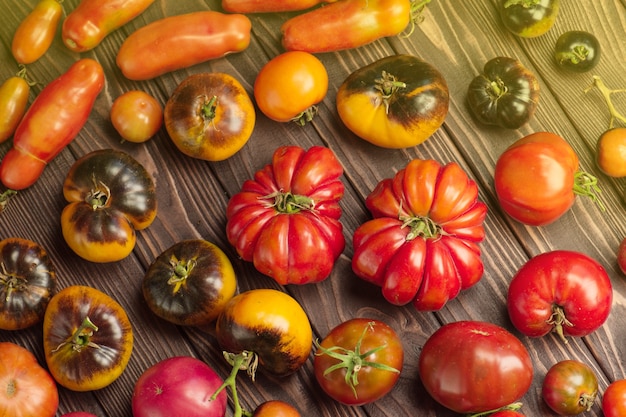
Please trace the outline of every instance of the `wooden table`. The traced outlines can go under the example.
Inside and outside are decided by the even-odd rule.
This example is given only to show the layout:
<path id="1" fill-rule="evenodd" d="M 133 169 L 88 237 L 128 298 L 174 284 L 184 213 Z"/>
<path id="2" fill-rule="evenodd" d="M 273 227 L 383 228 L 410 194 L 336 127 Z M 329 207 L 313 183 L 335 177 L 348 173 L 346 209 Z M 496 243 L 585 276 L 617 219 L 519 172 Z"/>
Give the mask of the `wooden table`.
<path id="1" fill-rule="evenodd" d="M 563 1 L 557 22 L 550 32 L 535 39 L 521 39 L 507 32 L 498 17 L 495 0 L 434 1 L 427 7 L 424 20 L 409 37 L 388 38 L 354 50 L 318 55 L 329 72 L 330 88 L 313 122 L 303 127 L 272 122 L 257 111 L 258 119 L 253 137 L 241 151 L 227 161 L 211 163 L 186 157 L 175 148 L 164 130 L 146 144 L 122 143 L 107 118 L 113 99 L 129 89 L 143 89 L 164 103 L 178 83 L 191 73 L 218 71 L 236 76 L 251 94 L 256 74 L 269 59 L 281 52 L 279 26 L 290 14 L 252 15 L 253 39 L 247 51 L 143 82 L 125 80 L 114 61 L 121 42 L 136 29 L 160 17 L 206 9 L 220 10 L 219 0 L 156 1 L 143 15 L 109 36 L 98 48 L 81 56 L 96 58 L 105 67 L 107 83 L 79 137 L 50 164 L 36 185 L 18 194 L 0 216 L 0 237 L 18 236 L 39 242 L 50 254 L 57 269 L 59 288 L 78 283 L 93 286 L 115 297 L 126 309 L 135 328 L 136 342 L 130 363 L 120 378 L 108 387 L 95 392 L 75 393 L 60 387 L 59 414 L 81 409 L 103 416 L 120 417 L 131 416 L 130 400 L 134 384 L 143 371 L 158 361 L 176 355 L 191 355 L 206 361 L 225 377 L 229 370 L 210 331 L 177 327 L 154 317 L 142 300 L 139 286 L 147 268 L 159 253 L 182 239 L 204 238 L 223 248 L 235 265 L 240 291 L 261 287 L 280 288 L 295 297 L 309 314 L 316 337 L 324 337 L 333 326 L 353 317 L 372 317 L 385 320 L 401 334 L 406 351 L 405 367 L 393 392 L 374 404 L 353 408 L 343 406 L 326 397 L 312 376 L 312 360 L 290 378 L 278 380 L 261 375 L 253 383 L 243 374 L 238 384 L 244 408 L 252 409 L 264 400 L 276 398 L 292 402 L 307 416 L 453 416 L 429 398 L 419 380 L 417 362 L 423 342 L 442 324 L 465 319 L 483 320 L 501 325 L 516 333 L 530 351 L 535 369 L 533 385 L 523 399 L 526 416 L 553 415 L 542 402 L 539 389 L 547 369 L 560 359 L 573 358 L 591 365 L 597 374 L 602 391 L 615 379 L 626 378 L 624 309 L 626 304 L 626 283 L 616 264 L 616 249 L 626 233 L 626 217 L 622 200 L 626 183 L 603 175 L 595 165 L 595 143 L 609 123 L 609 112 L 597 89 L 585 92 L 592 82 L 592 74 L 600 75 L 610 88 L 626 88 L 626 4 L 625 0 Z M 360 280 L 350 270 L 352 232 L 369 217 L 363 201 L 379 180 L 390 177 L 414 158 L 430 158 L 443 162 L 456 161 L 479 183 L 481 200 L 487 203 L 486 238 L 481 245 L 485 267 L 484 279 L 435 313 L 416 312 L 411 306 L 394 307 L 384 301 L 378 289 Z M 346 192 L 342 205 L 347 246 L 329 278 L 319 284 L 281 287 L 238 258 L 225 237 L 225 208 L 230 196 L 238 191 L 242 183 L 268 162 L 276 147 L 286 144 L 327 146 L 334 151 L 344 167 Z M 130 153 L 144 165 L 157 181 L 159 216 L 148 229 L 139 233 L 137 246 L 130 257 L 107 265 L 86 262 L 74 254 L 62 239 L 59 217 L 65 203 L 60 189 L 68 169 L 77 158 L 99 148 L 116 148 Z M 343 126 L 334 107 L 337 88 L 351 72 L 379 58 L 398 53 L 414 54 L 436 66 L 448 82 L 451 101 L 446 123 L 426 142 L 411 149 L 393 150 L 380 149 L 355 137 Z M 520 266 L 532 256 L 555 248 L 582 251 L 599 261 L 609 272 L 614 288 L 614 305 L 607 323 L 591 335 L 562 344 L 554 334 L 537 340 L 524 337 L 513 329 L 505 309 L 508 282 Z M 499 209 L 493 187 L 493 168 L 500 153 L 516 139 L 536 131 L 551 131 L 566 137 L 580 157 L 581 167 L 599 177 L 605 211 L 580 198 L 559 221 L 545 227 L 526 227 L 508 218 Z M 467 86 L 487 60 L 500 55 L 518 58 L 539 77 L 542 98 L 533 121 L 516 131 L 480 125 L 471 116 L 465 102 Z M 603 46 L 601 63 L 590 74 L 570 74 L 557 69 L 552 59 L 553 45 L 560 34 L 572 28 L 594 32 Z M 10 53 L 10 43 L 16 27 L 38 0 L 6 0 L 0 20 L 0 73 L 4 80 L 17 71 Z M 28 67 L 30 76 L 41 83 L 31 91 L 31 100 L 44 84 L 62 73 L 80 56 L 63 47 L 59 33 L 48 55 Z M 22 331 L 0 331 L 0 340 L 16 342 L 32 350 L 43 365 L 41 325 Z M 618 109 L 626 114 L 626 94 L 613 96 Z M 78 0 L 64 0 L 66 13 L 77 5 Z M 601 416 L 599 401 L 586 416 Z M 0 156 L 10 148 L 10 142 L 0 146 Z"/>

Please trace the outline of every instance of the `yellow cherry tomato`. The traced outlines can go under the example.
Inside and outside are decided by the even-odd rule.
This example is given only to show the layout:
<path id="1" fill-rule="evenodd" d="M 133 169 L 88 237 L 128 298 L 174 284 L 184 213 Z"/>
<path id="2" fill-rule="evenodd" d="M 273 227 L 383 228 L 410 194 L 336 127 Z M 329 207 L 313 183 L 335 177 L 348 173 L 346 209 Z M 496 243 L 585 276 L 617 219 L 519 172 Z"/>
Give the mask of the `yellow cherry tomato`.
<path id="1" fill-rule="evenodd" d="M 137 90 L 131 90 L 121 95 L 114 100 L 110 112 L 110 119 L 113 125 L 123 139 L 130 142 L 139 143 L 145 142 L 154 136 L 159 130 L 163 123 L 163 109 L 160 103 L 152 96 L 145 92 Z"/>
<path id="2" fill-rule="evenodd" d="M 597 144 L 597 163 L 600 169 L 607 175 L 613 177 L 622 177 L 626 176 L 626 128 L 622 127 L 609 129 L 602 134 Z"/>

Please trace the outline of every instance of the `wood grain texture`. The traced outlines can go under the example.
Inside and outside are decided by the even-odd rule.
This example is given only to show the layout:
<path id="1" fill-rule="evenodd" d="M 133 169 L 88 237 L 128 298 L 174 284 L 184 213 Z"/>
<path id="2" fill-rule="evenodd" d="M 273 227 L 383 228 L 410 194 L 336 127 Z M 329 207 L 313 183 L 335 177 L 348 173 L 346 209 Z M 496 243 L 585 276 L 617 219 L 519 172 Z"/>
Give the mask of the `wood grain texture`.
<path id="1" fill-rule="evenodd" d="M 597 36 L 603 46 L 601 62 L 593 71 L 611 88 L 626 88 L 626 4 L 623 0 L 563 1 L 557 23 L 545 36 L 521 40 L 505 30 L 499 18 L 495 0 L 434 0 L 425 10 L 423 22 L 408 36 L 380 40 L 359 49 L 317 55 L 329 71 L 330 88 L 313 122 L 304 127 L 273 122 L 257 111 L 256 129 L 247 145 L 229 160 L 211 163 L 192 159 L 177 151 L 163 128 L 152 140 L 143 144 L 123 143 L 107 119 L 113 99 L 132 88 L 147 91 L 164 104 L 175 87 L 190 74 L 209 71 L 225 72 L 238 78 L 251 95 L 256 74 L 269 59 L 282 52 L 279 28 L 293 13 L 250 15 L 253 39 L 246 51 L 158 77 L 152 80 L 136 82 L 125 79 L 115 64 L 116 51 L 127 36 L 140 27 L 162 17 L 209 9 L 221 11 L 219 0 L 156 0 L 143 14 L 108 36 L 96 49 L 79 55 L 63 47 L 59 32 L 48 54 L 28 68 L 30 77 L 38 82 L 31 92 L 31 99 L 79 57 L 93 57 L 103 64 L 108 79 L 88 121 L 74 142 L 58 155 L 35 185 L 19 194 L 0 216 L 0 238 L 15 236 L 31 239 L 45 247 L 55 263 L 60 287 L 76 284 L 91 285 L 115 297 L 125 307 L 135 328 L 136 344 L 128 368 L 115 383 L 97 392 L 76 393 L 60 388 L 60 414 L 82 409 L 104 417 L 131 417 L 132 386 L 145 369 L 162 359 L 177 355 L 191 355 L 206 361 L 225 377 L 229 372 L 210 329 L 183 329 L 156 318 L 144 304 L 139 286 L 147 268 L 160 253 L 182 239 L 204 238 L 220 246 L 235 264 L 239 291 L 264 287 L 282 289 L 295 297 L 309 314 L 316 337 L 324 337 L 331 328 L 352 317 L 382 318 L 402 335 L 406 352 L 404 369 L 395 390 L 375 404 L 347 408 L 327 398 L 313 378 L 312 357 L 298 373 L 280 381 L 260 374 L 255 383 L 241 375 L 238 390 L 244 408 L 251 409 L 265 400 L 276 398 L 292 402 L 308 417 L 455 416 L 429 398 L 418 378 L 417 363 L 421 347 L 429 336 L 444 323 L 466 319 L 490 321 L 513 331 L 530 350 L 535 369 L 534 384 L 523 399 L 526 416 L 552 416 L 540 397 L 542 379 L 548 368 L 558 360 L 572 358 L 584 361 L 596 370 L 602 390 L 613 380 L 626 378 L 625 317 L 626 283 L 616 264 L 615 252 L 626 231 L 624 204 L 625 181 L 604 176 L 595 164 L 595 143 L 609 123 L 609 113 L 598 89 L 585 90 L 592 84 L 591 73 L 569 74 L 556 68 L 551 52 L 558 36 L 569 29 L 588 30 Z M 436 312 L 424 313 L 386 303 L 377 289 L 359 280 L 351 270 L 352 232 L 369 217 L 363 201 L 379 180 L 392 176 L 415 157 L 458 162 L 480 186 L 480 199 L 487 204 L 486 239 L 481 245 L 485 267 L 484 279 Z M 242 183 L 269 162 L 276 147 L 287 144 L 327 146 L 334 151 L 344 167 L 345 198 L 341 201 L 346 247 L 329 278 L 319 284 L 281 287 L 240 259 L 225 237 L 225 207 Z M 137 245 L 131 256 L 114 264 L 98 265 L 80 259 L 66 246 L 60 231 L 60 213 L 63 208 L 62 183 L 72 162 L 90 151 L 110 147 L 128 152 L 146 167 L 157 183 L 159 214 L 153 225 L 139 233 Z M 380 149 L 357 138 L 343 126 L 335 109 L 335 93 L 345 78 L 355 70 L 387 55 L 411 53 L 431 63 L 442 72 L 450 90 L 450 109 L 444 125 L 427 141 L 416 147 L 399 150 Z M 555 248 L 581 251 L 598 260 L 609 272 L 615 289 L 613 310 L 606 324 L 592 335 L 562 344 L 555 335 L 533 340 L 515 332 L 506 314 L 507 284 L 520 266 L 532 256 Z M 605 212 L 589 201 L 578 199 L 570 211 L 554 224 L 539 228 L 525 227 L 508 218 L 499 209 L 493 186 L 493 171 L 498 156 L 511 142 L 534 131 L 552 131 L 566 138 L 579 156 L 581 168 L 599 177 Z M 541 89 L 540 105 L 532 121 L 516 131 L 480 125 L 472 118 L 466 104 L 466 88 L 488 60 L 498 55 L 518 58 L 538 76 Z M 0 20 L 0 75 L 4 80 L 18 71 L 10 52 L 11 38 L 20 21 L 31 11 L 38 0 L 6 0 Z M 0 340 L 16 342 L 30 349 L 43 364 L 41 325 L 18 332 L 0 331 Z M 626 114 L 626 94 L 614 95 L 616 107 Z M 63 0 L 66 15 L 80 0 Z M 602 416 L 599 401 L 586 416 Z M 0 157 L 9 150 L 10 141 L 0 145 Z"/>

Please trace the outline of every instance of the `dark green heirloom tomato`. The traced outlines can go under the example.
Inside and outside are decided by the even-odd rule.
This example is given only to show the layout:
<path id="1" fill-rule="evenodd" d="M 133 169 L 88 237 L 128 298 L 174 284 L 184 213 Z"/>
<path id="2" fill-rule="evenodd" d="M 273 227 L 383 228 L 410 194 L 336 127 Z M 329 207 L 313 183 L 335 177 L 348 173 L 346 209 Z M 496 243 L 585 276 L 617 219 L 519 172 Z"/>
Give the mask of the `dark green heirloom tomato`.
<path id="1" fill-rule="evenodd" d="M 17 330 L 29 327 L 43 320 L 44 312 L 56 287 L 56 274 L 54 266 L 45 249 L 35 242 L 22 238 L 12 237 L 0 241 L 0 329 L 7 330 Z"/>
<path id="2" fill-rule="evenodd" d="M 59 384 L 73 391 L 89 391 L 104 388 L 117 379 L 125 369 L 132 353 L 133 341 L 133 331 L 128 317 L 122 306 L 107 294 L 88 286 L 76 285 L 65 288 L 52 297 L 44 315 L 43 330 L 43 344 L 45 357 L 50 373 Z"/>
<path id="3" fill-rule="evenodd" d="M 497 57 L 490 60 L 485 64 L 483 72 L 472 80 L 468 89 L 467 99 L 470 110 L 479 122 L 489 125 L 494 125 L 510 129 L 516 129 L 527 123 L 533 116 L 539 100 L 540 87 L 535 75 L 530 71 L 517 59 L 506 57 Z"/>
<path id="4" fill-rule="evenodd" d="M 236 277 L 230 260 L 222 250 L 212 243 L 201 239 L 193 239 L 179 242 L 160 254 L 150 266 L 143 280 L 142 287 L 144 297 L 150 309 L 158 316 L 175 324 L 197 326 L 207 325 L 214 320 L 223 309 L 226 303 L 234 296 L 236 289 Z"/>
<path id="5" fill-rule="evenodd" d="M 111 149 L 102 149 L 90 153 L 77 160 L 68 172 L 63 187 L 64 198 L 70 203 L 63 209 L 61 217 L 62 232 L 66 242 L 75 253 L 90 262 L 112 262 L 121 260 L 131 254 L 136 242 L 136 230 L 146 229 L 156 217 L 157 207 L 155 185 L 149 173 L 139 162 L 126 153 Z"/>
<path id="6" fill-rule="evenodd" d="M 582 73 L 590 70 L 598 64 L 601 50 L 599 41 L 593 34 L 583 31 L 574 30 L 563 33 L 557 40 L 555 46 L 554 55 L 557 65 L 562 68 L 570 71 Z"/>
<path id="7" fill-rule="evenodd" d="M 557 17 L 559 9 L 560 0 L 499 0 L 499 6 L 500 15 L 504 25 L 509 31 L 518 36 L 528 38 L 536 37 L 542 35 L 552 28 Z"/>

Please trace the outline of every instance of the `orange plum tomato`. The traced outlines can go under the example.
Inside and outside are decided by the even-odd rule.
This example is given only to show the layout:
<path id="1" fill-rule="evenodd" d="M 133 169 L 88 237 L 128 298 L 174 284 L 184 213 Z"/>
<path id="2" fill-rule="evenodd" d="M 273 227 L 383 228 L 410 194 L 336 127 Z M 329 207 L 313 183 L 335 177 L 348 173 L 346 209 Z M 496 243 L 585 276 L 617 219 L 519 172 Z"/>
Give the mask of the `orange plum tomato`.
<path id="1" fill-rule="evenodd" d="M 597 164 L 603 173 L 611 177 L 626 177 L 626 128 L 622 127 L 616 127 L 605 131 L 600 137 L 597 143 L 597 149 L 596 158 Z"/>
<path id="2" fill-rule="evenodd" d="M 4 81 L 0 87 L 0 143 L 7 141 L 14 133 L 18 125 L 21 121 L 26 111 L 28 104 L 30 89 L 30 85 L 25 76 L 25 69 L 16 75 L 11 77 Z"/>
<path id="3" fill-rule="evenodd" d="M 163 122 L 163 109 L 161 105 L 154 97 L 147 93 L 139 90 L 132 90 L 124 93 L 115 99 L 110 110 L 110 119 L 114 127 L 123 139 L 130 142 L 139 143 L 147 141 L 155 135 L 161 127 Z"/>
<path id="4" fill-rule="evenodd" d="M 16 30 L 13 37 L 11 48 L 13 56 L 19 64 L 30 64 L 36 61 L 40 58 L 47 52 L 53 41 L 57 31 L 58 25 L 63 15 L 62 0 L 40 0 L 29 14 L 22 21 Z"/>
<path id="5" fill-rule="evenodd" d="M 257 105 L 264 115 L 273 120 L 280 122 L 294 121 L 299 124 L 303 125 L 312 120 L 317 111 L 317 105 L 325 98 L 328 88 L 328 75 L 324 64 L 316 57 L 310 53 L 299 51 L 289 51 L 276 56 L 264 65 L 259 72 L 254 83 L 254 95 Z"/>

